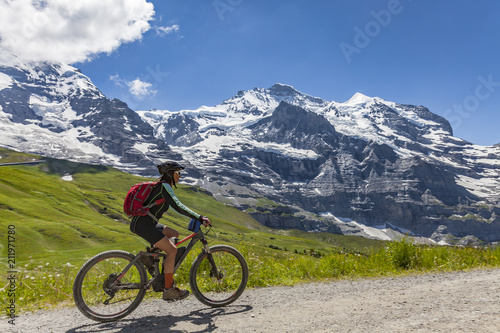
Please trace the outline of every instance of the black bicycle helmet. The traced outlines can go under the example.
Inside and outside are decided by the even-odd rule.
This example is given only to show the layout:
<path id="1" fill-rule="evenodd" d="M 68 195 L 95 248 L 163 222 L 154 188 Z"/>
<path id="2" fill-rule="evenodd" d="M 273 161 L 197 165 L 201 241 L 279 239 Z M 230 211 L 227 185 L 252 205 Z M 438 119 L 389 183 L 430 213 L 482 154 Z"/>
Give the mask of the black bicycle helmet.
<path id="1" fill-rule="evenodd" d="M 185 169 L 185 167 L 176 162 L 172 161 L 168 161 L 156 166 L 157 167 L 160 174 L 161 175 L 168 173 L 170 171 L 174 171 L 181 170 Z"/>

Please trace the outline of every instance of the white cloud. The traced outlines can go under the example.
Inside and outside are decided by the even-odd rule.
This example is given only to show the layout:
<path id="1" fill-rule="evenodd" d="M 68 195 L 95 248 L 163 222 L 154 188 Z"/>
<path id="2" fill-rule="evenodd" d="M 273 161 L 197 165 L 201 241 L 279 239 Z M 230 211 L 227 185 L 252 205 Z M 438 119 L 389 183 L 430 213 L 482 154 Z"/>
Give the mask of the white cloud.
<path id="1" fill-rule="evenodd" d="M 118 48 L 121 44 L 141 39 L 143 33 L 150 29 L 150 22 L 155 14 L 153 5 L 145 0 L 1 0 L 0 5 L 0 53 L 7 54 L 14 54 L 22 60 L 30 62 L 46 61 L 67 63 L 84 62 L 101 53 L 110 53 Z"/>
<path id="2" fill-rule="evenodd" d="M 156 95 L 157 91 L 152 89 L 153 85 L 150 83 L 142 80 L 138 78 L 132 81 L 128 81 L 121 78 L 117 75 L 110 75 L 110 80 L 114 82 L 118 86 L 123 87 L 127 87 L 131 95 L 138 99 L 142 99 L 148 96 L 152 96 Z"/>
<path id="3" fill-rule="evenodd" d="M 114 82 L 117 86 L 124 87 L 122 86 L 126 85 L 126 81 L 120 78 L 118 74 L 114 75 L 111 75 L 109 79 Z"/>
<path id="4" fill-rule="evenodd" d="M 142 99 L 147 96 L 154 96 L 157 92 L 157 90 L 152 90 L 152 84 L 141 80 L 138 77 L 136 80 L 130 81 L 126 83 L 129 88 L 130 93 L 134 96 L 139 99 Z"/>
<path id="5" fill-rule="evenodd" d="M 154 28 L 158 36 L 164 37 L 165 36 L 170 34 L 179 32 L 180 28 L 179 25 L 175 24 L 175 25 L 163 27 L 159 26 Z"/>

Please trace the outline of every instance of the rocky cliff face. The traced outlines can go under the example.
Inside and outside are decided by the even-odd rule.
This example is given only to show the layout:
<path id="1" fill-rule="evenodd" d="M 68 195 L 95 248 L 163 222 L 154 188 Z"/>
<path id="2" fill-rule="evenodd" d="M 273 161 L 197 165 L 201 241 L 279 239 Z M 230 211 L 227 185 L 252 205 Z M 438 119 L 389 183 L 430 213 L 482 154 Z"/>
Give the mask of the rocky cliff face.
<path id="1" fill-rule="evenodd" d="M 344 103 L 324 100 L 304 94 L 287 85 L 277 84 L 268 89 L 258 88 L 239 92 L 233 97 L 216 106 L 176 112 L 156 110 L 134 112 L 121 101 L 108 99 L 79 71 L 70 66 L 45 64 L 37 66 L 0 66 L 0 125 L 2 146 L 59 158 L 110 165 L 135 173 L 154 175 L 156 162 L 168 159 L 181 160 L 189 165 L 187 182 L 208 189 L 219 200 L 246 210 L 262 223 L 275 228 L 291 228 L 352 234 L 383 238 L 398 232 L 429 237 L 437 241 L 470 235 L 482 240 L 495 241 L 500 239 L 499 198 L 500 146 L 482 147 L 453 137 L 450 123 L 422 106 L 405 105 L 357 94 Z"/>
<path id="2" fill-rule="evenodd" d="M 14 67 L 0 66 L 4 84 L 0 92 L 0 115 L 3 121 L 2 127 L 2 145 L 28 152 L 40 153 L 47 156 L 83 160 L 93 163 L 111 164 L 116 166 L 135 165 L 134 169 L 155 165 L 153 161 L 163 157 L 180 157 L 171 152 L 165 142 L 154 137 L 151 126 L 145 122 L 123 102 L 106 98 L 92 83 L 88 78 L 71 66 L 47 64 L 33 65 L 21 65 Z"/>
<path id="3" fill-rule="evenodd" d="M 500 184 L 498 179 L 500 150 L 496 147 L 480 147 L 453 137 L 450 124 L 443 118 L 420 106 L 403 105 L 358 94 L 345 103 L 330 102 L 303 94 L 288 86 L 278 84 L 268 89 L 258 88 L 243 92 L 217 106 L 175 113 L 139 112 L 154 127 L 173 128 L 184 136 L 189 128 L 196 128 L 197 138 L 191 144 L 186 141 L 174 148 L 202 171 L 202 179 L 190 179 L 193 183 L 211 190 L 218 199 L 245 209 L 265 225 L 276 228 L 293 228 L 370 235 L 373 230 L 365 226 L 411 233 L 440 240 L 449 234 L 459 237 L 473 235 L 483 240 L 496 241 L 500 235 L 500 221 L 497 217 Z M 175 146 L 180 136 L 167 141 Z M 178 121 L 181 114 L 186 125 Z"/>

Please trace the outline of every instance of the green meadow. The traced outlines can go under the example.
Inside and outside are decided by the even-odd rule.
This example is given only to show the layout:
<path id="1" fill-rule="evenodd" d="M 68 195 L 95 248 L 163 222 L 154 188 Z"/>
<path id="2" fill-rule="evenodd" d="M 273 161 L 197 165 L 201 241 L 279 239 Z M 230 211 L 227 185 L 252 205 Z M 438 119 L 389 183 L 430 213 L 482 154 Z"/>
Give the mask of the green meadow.
<path id="1" fill-rule="evenodd" d="M 3 276 L 0 285 L 0 299 L 3 305 L 15 297 L 17 315 L 26 311 L 72 305 L 72 284 L 79 267 L 92 256 L 103 251 L 117 249 L 135 253 L 145 248 L 147 243 L 129 231 L 129 222 L 122 210 L 124 196 L 132 185 L 148 179 L 103 166 L 95 166 L 53 159 L 45 159 L 45 163 L 34 165 L 0 166 L 0 230 L 1 244 L 0 268 Z M 416 245 L 407 237 L 395 242 L 383 242 L 354 236 L 274 230 L 262 226 L 249 215 L 232 207 L 216 201 L 210 193 L 198 188 L 180 185 L 175 192 L 183 203 L 194 210 L 210 217 L 215 227 L 208 235 L 209 245 L 228 244 L 237 248 L 246 257 L 250 270 L 249 289 L 274 285 L 290 285 L 304 282 L 345 278 L 377 277 L 430 272 L 496 267 L 500 266 L 500 249 L 491 247 L 472 248 Z M 188 219 L 170 210 L 163 218 L 164 223 L 177 229 L 184 236 L 188 235 L 187 227 Z M 38 160 L 42 157 L 0 149 L 0 163 Z M 189 266 L 200 251 L 192 251 L 176 275 L 176 282 L 187 289 Z M 12 286 L 8 278 L 15 275 L 15 291 L 12 297 Z M 72 180 L 62 180 L 64 175 L 71 175 Z M 151 291 L 149 297 L 159 297 Z"/>

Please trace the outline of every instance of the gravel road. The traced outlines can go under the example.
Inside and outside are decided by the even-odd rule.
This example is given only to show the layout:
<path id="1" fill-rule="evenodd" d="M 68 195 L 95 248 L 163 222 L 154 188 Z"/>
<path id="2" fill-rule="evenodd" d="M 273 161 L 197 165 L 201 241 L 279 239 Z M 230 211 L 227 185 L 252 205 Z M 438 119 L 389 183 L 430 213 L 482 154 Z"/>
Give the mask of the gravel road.
<path id="1" fill-rule="evenodd" d="M 206 308 L 192 296 L 185 300 L 175 303 L 166 303 L 161 300 L 150 300 L 143 302 L 135 312 L 121 321 L 103 324 L 94 322 L 81 315 L 76 308 L 23 314 L 17 318 L 15 328 L 3 317 L 0 323 L 0 332 L 65 332 L 69 333 L 90 332 L 118 332 L 125 333 L 148 332 L 371 332 L 500 332 L 500 269 L 423 275 L 395 278 L 348 280 L 308 284 L 292 287 L 275 287 L 247 290 L 235 304 L 219 309 Z"/>

